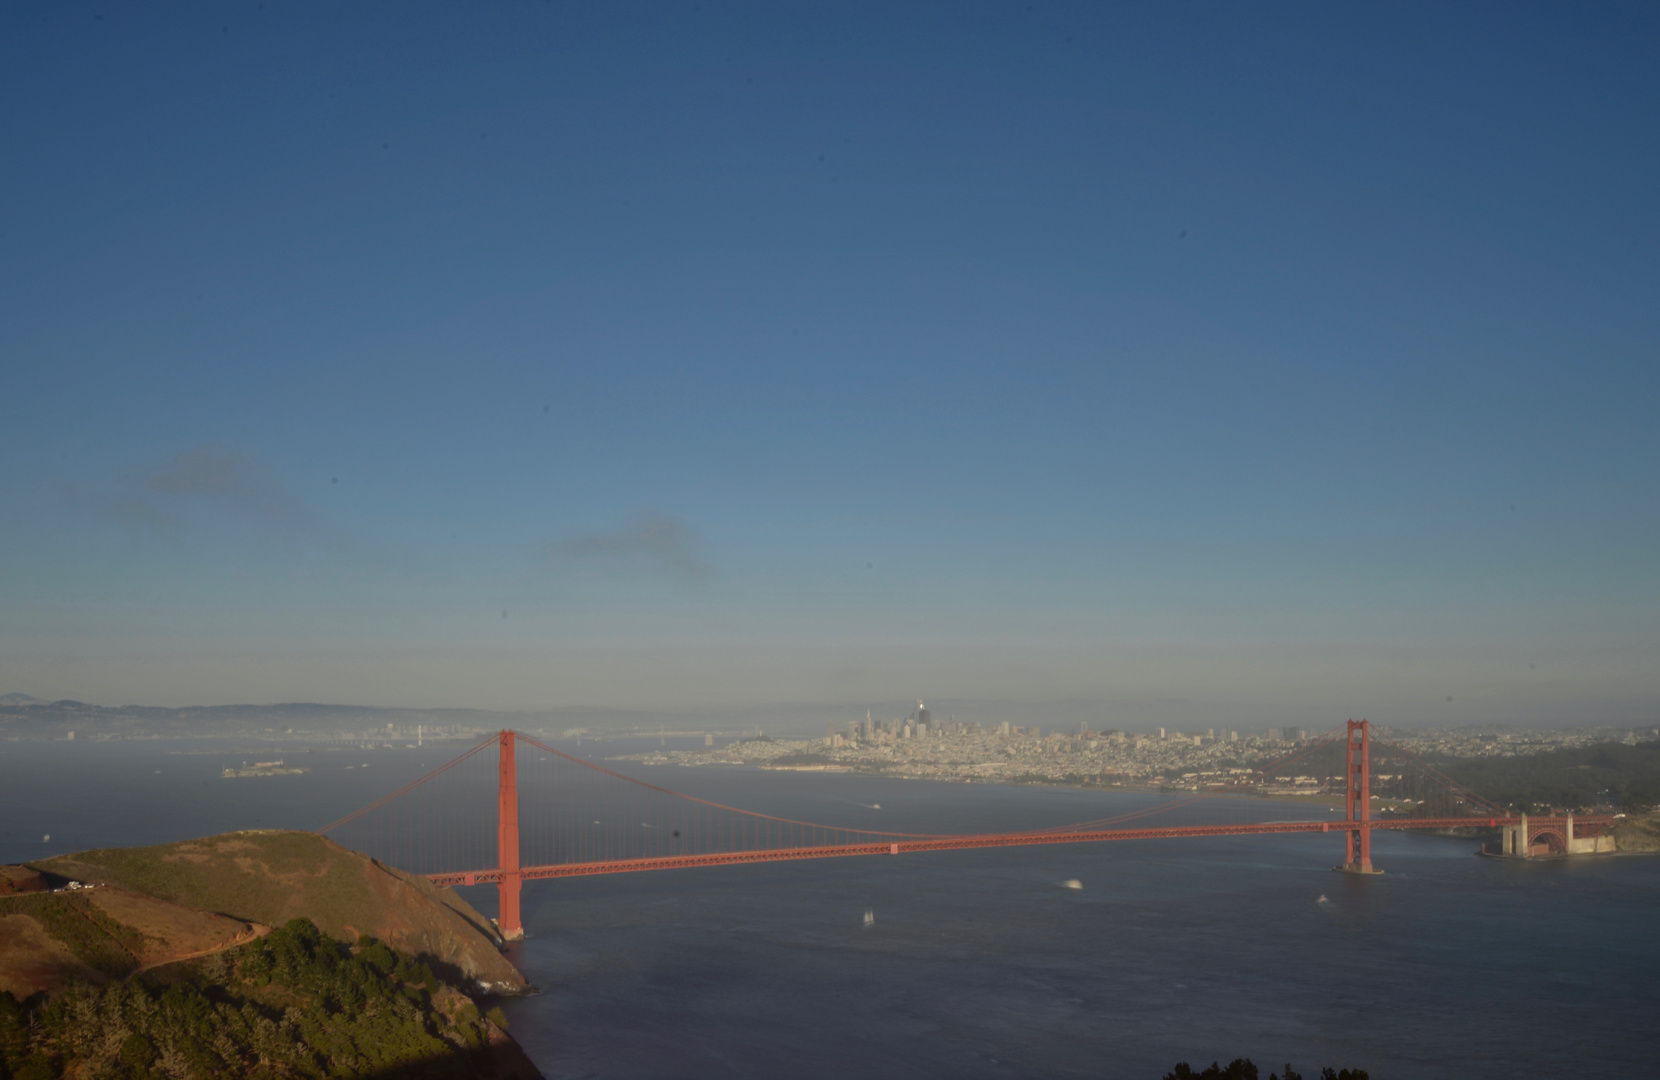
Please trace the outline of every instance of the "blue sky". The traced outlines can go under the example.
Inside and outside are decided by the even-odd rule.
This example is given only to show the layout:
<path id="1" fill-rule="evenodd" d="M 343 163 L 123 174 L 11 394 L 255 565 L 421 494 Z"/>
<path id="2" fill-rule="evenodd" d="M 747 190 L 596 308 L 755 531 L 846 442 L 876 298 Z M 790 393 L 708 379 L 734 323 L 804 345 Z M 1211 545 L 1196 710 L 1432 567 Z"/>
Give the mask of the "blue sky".
<path id="1" fill-rule="evenodd" d="M 117 704 L 311 700 L 410 705 L 690 707 L 935 698 L 1019 706 L 1064 701 L 1122 722 L 1307 722 L 1366 715 L 1396 723 L 1652 721 L 1660 711 L 1657 474 L 1660 16 L 1644 5 L 521 5 L 9 5 L 0 18 L 0 380 L 0 689 Z"/>

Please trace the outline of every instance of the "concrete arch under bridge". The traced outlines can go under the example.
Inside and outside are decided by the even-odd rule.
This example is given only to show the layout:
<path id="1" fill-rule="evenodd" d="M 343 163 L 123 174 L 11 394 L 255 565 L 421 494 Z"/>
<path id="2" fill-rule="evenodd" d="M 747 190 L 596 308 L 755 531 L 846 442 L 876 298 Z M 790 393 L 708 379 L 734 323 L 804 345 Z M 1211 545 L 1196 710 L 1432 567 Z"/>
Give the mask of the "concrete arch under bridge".
<path id="1" fill-rule="evenodd" d="M 1614 838 L 1606 832 L 1613 819 L 1599 816 L 1577 818 L 1571 814 L 1558 817 L 1532 817 L 1521 815 L 1503 825 L 1498 855 L 1511 858 L 1529 858 L 1604 853 L 1616 850 Z"/>

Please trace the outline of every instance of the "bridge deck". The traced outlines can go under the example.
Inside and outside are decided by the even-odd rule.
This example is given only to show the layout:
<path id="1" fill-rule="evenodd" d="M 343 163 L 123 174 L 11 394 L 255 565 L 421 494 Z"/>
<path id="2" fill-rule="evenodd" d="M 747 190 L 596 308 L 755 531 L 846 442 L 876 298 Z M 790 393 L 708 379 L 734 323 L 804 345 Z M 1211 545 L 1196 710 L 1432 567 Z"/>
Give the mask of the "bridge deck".
<path id="1" fill-rule="evenodd" d="M 1110 830 L 1062 830 L 1016 833 L 933 837 L 885 842 L 721 852 L 521 867 L 518 874 L 522 880 L 545 879 L 696 867 L 979 848 L 1191 837 L 1304 833 L 1342 833 L 1358 828 L 1405 830 L 1485 827 L 1489 828 L 1520 824 L 1521 818 L 1483 818 L 1455 817 L 1432 819 L 1376 819 L 1363 823 L 1348 821 L 1294 821 L 1206 826 L 1184 826 Z M 437 884 L 453 886 L 500 882 L 504 873 L 497 868 L 476 871 L 439 873 L 424 875 Z M 1603 827 L 1611 826 L 1613 818 L 1589 815 L 1575 818 L 1576 824 Z M 1565 824 L 1562 818 L 1531 818 L 1534 825 Z"/>

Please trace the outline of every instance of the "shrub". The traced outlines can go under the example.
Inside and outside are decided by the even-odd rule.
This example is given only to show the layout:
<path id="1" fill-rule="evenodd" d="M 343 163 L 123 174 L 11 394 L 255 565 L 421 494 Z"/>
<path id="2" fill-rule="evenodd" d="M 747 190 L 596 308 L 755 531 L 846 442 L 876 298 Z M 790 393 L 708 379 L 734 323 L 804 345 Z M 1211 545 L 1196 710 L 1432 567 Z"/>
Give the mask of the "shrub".
<path id="1" fill-rule="evenodd" d="M 212 964 L 197 964 L 198 979 L 154 990 L 140 982 L 75 987 L 48 1001 L 42 995 L 20 1004 L 12 995 L 0 992 L 0 1078 L 46 1080 L 66 1075 L 145 1076 L 163 1072 L 201 1077 L 264 1075 L 319 1077 L 417 1072 L 424 1076 L 472 1076 L 472 1067 L 455 1049 L 484 1047 L 487 1033 L 476 1006 L 437 981 L 429 967 L 378 942 L 359 943 L 355 955 L 304 919 L 297 919 Z"/>

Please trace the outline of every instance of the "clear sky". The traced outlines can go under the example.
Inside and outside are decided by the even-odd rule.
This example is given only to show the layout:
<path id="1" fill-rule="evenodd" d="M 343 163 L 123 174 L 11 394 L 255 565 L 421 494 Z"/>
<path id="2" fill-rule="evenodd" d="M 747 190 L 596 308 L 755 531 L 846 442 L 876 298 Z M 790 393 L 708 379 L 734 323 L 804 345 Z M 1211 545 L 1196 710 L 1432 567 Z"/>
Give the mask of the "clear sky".
<path id="1" fill-rule="evenodd" d="M 288 4 L 5 4 L 0 29 L 0 690 L 113 704 L 304 700 L 406 705 L 690 707 L 905 699 L 1096 703 L 1108 721 L 1461 723 L 1653 722 L 1660 713 L 1660 8 L 1647 4 Z"/>

